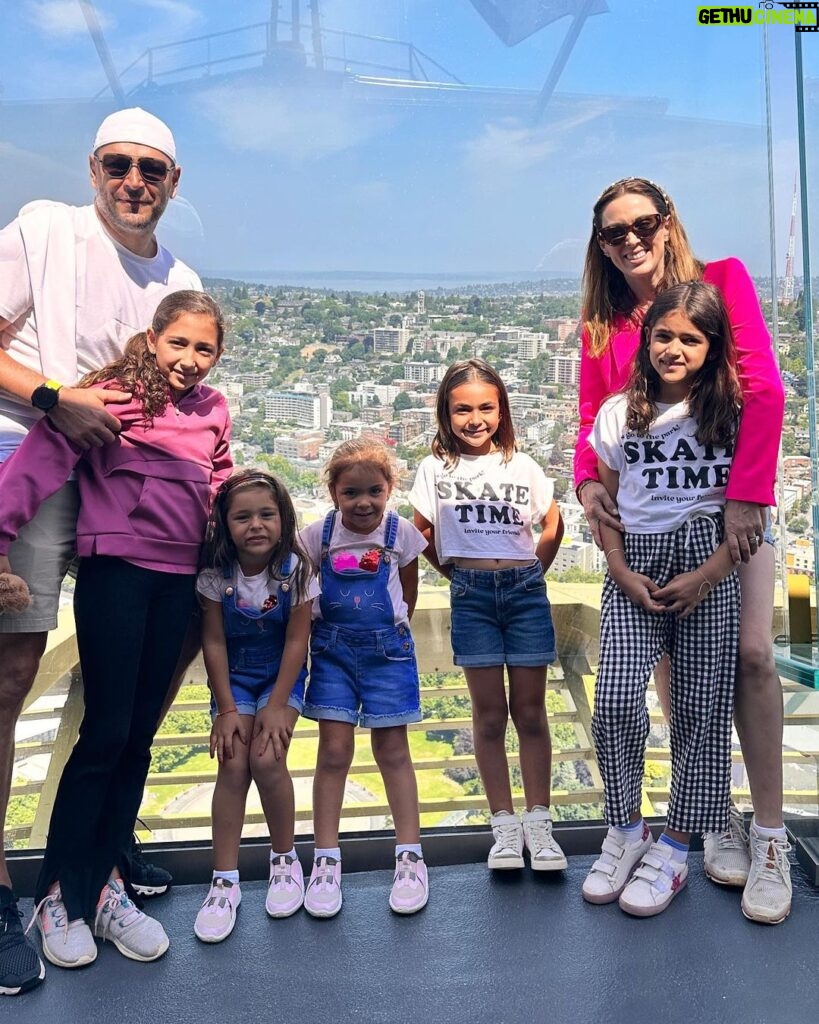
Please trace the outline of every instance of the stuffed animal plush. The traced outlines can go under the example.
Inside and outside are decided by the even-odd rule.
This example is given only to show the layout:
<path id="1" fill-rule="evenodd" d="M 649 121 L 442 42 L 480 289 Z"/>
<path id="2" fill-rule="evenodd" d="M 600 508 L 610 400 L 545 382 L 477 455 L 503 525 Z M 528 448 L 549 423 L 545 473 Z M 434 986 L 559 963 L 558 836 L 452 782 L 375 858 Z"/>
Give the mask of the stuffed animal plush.
<path id="1" fill-rule="evenodd" d="M 0 612 L 4 613 L 8 612 L 12 613 L 24 610 L 31 604 L 31 598 L 27 584 L 22 578 L 10 573 L 0 573 Z"/>

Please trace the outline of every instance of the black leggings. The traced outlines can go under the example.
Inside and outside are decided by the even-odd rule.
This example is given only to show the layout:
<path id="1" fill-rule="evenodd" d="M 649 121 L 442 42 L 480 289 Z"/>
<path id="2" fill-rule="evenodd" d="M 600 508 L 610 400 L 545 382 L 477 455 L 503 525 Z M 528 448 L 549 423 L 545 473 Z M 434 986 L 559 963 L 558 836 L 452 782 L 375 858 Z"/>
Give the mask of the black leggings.
<path id="1" fill-rule="evenodd" d="M 101 890 L 115 865 L 128 881 L 127 852 L 150 764 L 150 750 L 164 700 L 169 689 L 193 608 L 195 575 L 152 571 L 113 557 L 92 556 L 81 560 L 74 598 L 76 631 L 84 689 L 85 711 L 78 738 L 63 773 L 52 812 L 45 855 L 37 885 L 36 901 L 43 899 L 53 881 L 59 881 L 69 920 L 93 917 Z"/>

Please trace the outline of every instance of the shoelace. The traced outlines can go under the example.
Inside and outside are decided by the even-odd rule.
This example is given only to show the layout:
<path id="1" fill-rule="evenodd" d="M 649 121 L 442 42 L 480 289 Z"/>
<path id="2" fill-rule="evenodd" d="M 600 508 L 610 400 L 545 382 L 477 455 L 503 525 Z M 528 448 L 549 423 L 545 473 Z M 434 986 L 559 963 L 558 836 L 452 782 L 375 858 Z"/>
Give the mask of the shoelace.
<path id="1" fill-rule="evenodd" d="M 737 848 L 747 848 L 749 841 L 749 837 L 744 827 L 743 821 L 740 815 L 732 813 L 730 817 L 728 829 L 719 835 L 717 841 L 718 849 L 723 850 Z"/>
<path id="2" fill-rule="evenodd" d="M 759 876 L 768 881 L 783 882 L 789 872 L 788 854 L 792 848 L 790 843 L 785 839 L 773 839 L 769 840 L 762 837 L 754 837 L 752 840 L 754 848 L 754 860 L 762 865 L 759 869 Z"/>
<path id="3" fill-rule="evenodd" d="M 520 839 L 520 832 L 518 826 L 514 823 L 494 825 L 493 830 L 497 843 L 503 848 L 517 849 Z"/>
<path id="4" fill-rule="evenodd" d="M 527 823 L 528 830 L 538 850 L 548 849 L 553 850 L 555 846 L 555 841 L 552 834 L 552 827 L 551 822 L 543 821 L 534 821 Z"/>
<path id="5" fill-rule="evenodd" d="M 110 893 L 98 908 L 95 919 L 95 932 L 99 929 L 100 921 L 103 920 L 103 939 L 112 925 L 117 908 L 121 907 L 125 913 L 119 923 L 123 929 L 140 917 L 141 913 L 125 891 L 120 892 L 112 889 Z"/>
<path id="6" fill-rule="evenodd" d="M 46 911 L 51 917 L 56 929 L 63 928 L 64 942 L 67 941 L 69 921 L 59 891 L 55 893 L 48 893 L 34 908 L 31 919 L 25 930 L 26 935 L 32 928 L 41 910 L 46 906 Z"/>

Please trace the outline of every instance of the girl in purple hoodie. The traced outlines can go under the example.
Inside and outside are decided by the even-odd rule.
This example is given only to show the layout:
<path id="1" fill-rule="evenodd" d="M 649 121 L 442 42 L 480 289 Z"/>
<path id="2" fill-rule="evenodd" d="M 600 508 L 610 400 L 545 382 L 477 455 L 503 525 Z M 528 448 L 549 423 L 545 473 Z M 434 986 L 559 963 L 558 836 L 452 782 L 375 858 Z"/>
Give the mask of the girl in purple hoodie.
<path id="1" fill-rule="evenodd" d="M 35 918 L 47 960 L 61 967 L 80 967 L 97 958 L 95 936 L 110 939 L 124 956 L 143 961 L 157 959 L 170 944 L 161 924 L 141 913 L 129 898 L 127 851 L 150 763 L 150 748 L 194 606 L 196 572 L 212 494 L 230 474 L 229 415 L 224 397 L 201 383 L 222 354 L 224 329 L 220 309 L 207 294 L 182 290 L 166 297 L 158 306 L 150 327 L 130 340 L 121 359 L 84 378 L 81 385 L 129 391 L 131 402 L 113 407 L 122 427 L 112 444 L 82 451 L 52 426 L 46 415 L 0 469 L 0 572 L 12 572 L 7 551 L 19 528 L 75 472 L 78 493 L 77 552 L 80 558 L 73 606 L 86 706 L 79 737 L 64 770 L 52 812 L 45 855 L 37 885 Z"/>

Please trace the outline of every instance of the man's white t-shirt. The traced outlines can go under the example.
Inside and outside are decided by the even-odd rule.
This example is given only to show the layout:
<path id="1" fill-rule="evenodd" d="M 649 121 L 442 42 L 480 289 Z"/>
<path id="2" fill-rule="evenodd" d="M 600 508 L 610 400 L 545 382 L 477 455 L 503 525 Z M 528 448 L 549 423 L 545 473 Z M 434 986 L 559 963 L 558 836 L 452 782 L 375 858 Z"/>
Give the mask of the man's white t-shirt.
<path id="1" fill-rule="evenodd" d="M 49 319 L 55 324 L 65 323 L 65 345 L 76 345 L 77 379 L 120 357 L 129 338 L 149 326 L 158 303 L 169 293 L 184 289 L 203 290 L 199 276 L 160 245 L 155 257 L 139 257 L 115 242 L 104 229 L 93 206 L 73 207 L 41 202 L 32 206 L 45 211 L 54 206 L 58 215 L 71 217 L 75 244 L 71 260 L 75 269 L 74 308 L 49 308 Z M 46 375 L 59 377 L 42 356 L 34 298 L 35 291 L 43 290 L 43 301 L 48 301 L 48 287 L 44 280 L 32 281 L 32 273 L 41 266 L 43 277 L 54 271 L 54 261 L 59 267 L 60 243 L 56 243 L 35 262 L 28 257 L 19 218 L 0 231 L 0 316 L 12 325 L 0 335 L 0 347 L 21 364 Z M 41 414 L 30 405 L 0 391 L 0 459 L 15 448 Z M 75 384 L 76 380 L 59 380 L 64 384 Z"/>
<path id="2" fill-rule="evenodd" d="M 621 520 L 627 531 L 644 534 L 674 532 L 694 513 L 710 514 L 723 510 L 733 448 L 701 445 L 696 438 L 697 423 L 689 414 L 687 403 L 658 404 L 658 414 L 645 437 L 625 428 L 627 405 L 626 395 L 617 395 L 608 399 L 598 412 L 589 441 L 605 465 L 619 473 L 618 507 Z"/>
<path id="3" fill-rule="evenodd" d="M 551 507 L 554 492 L 553 481 L 546 477 L 541 467 L 528 454 L 517 452 L 505 463 L 501 451 L 478 456 L 461 455 L 455 466 L 447 467 L 442 460 L 430 455 L 421 462 L 409 498 L 411 504 L 435 529 L 435 544 L 439 561 L 443 564 L 458 558 L 489 558 L 524 561 L 535 557 L 533 524 L 542 522 Z"/>

